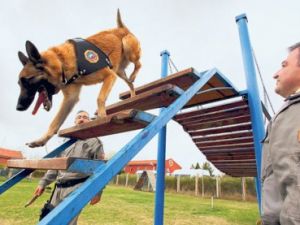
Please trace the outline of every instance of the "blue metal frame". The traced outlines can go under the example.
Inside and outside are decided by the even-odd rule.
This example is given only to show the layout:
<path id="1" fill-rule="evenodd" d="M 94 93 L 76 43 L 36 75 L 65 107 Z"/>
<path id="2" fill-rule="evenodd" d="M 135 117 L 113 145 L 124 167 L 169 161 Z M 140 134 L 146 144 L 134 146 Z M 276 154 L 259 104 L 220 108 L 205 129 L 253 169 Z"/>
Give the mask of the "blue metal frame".
<path id="1" fill-rule="evenodd" d="M 100 165 L 105 165 L 105 162 L 101 160 L 95 160 L 79 159 L 75 159 L 73 163 L 69 166 L 67 170 L 68 172 L 81 173 L 88 175 L 92 175 L 96 169 L 98 169 Z"/>
<path id="2" fill-rule="evenodd" d="M 155 206 L 154 220 L 154 224 L 157 225 L 161 225 L 163 224 L 164 216 L 164 201 L 165 179 L 165 165 L 166 143 L 166 135 L 167 130 L 166 125 L 160 130 L 158 138 L 158 142 L 157 163 L 156 184 Z M 170 54 L 167 50 L 161 52 L 160 56 L 162 57 L 161 60 L 161 78 L 165 78 L 168 74 L 168 66 Z M 163 108 L 159 110 L 161 115 L 165 109 Z"/>
<path id="3" fill-rule="evenodd" d="M 259 205 L 259 209 L 261 213 L 261 162 L 262 146 L 261 141 L 265 134 L 263 119 L 263 114 L 258 88 L 255 69 L 253 57 L 252 53 L 252 49 L 249 36 L 247 24 L 247 18 L 246 14 L 242 14 L 236 17 L 236 22 L 238 26 L 243 59 L 246 78 L 247 84 L 248 95 L 248 99 L 251 117 L 253 133 L 254 135 L 254 140 L 255 152 L 257 171 L 256 183 L 257 197 Z"/>
<path id="4" fill-rule="evenodd" d="M 24 169 L 3 183 L 0 187 L 0 195 L 13 186 L 26 177 L 35 170 L 31 169 Z M 51 158 L 57 156 L 60 152 L 64 151 L 64 150 L 75 142 L 76 142 L 76 139 L 72 139 L 67 142 L 63 144 L 45 156 L 44 158 Z"/>
<path id="5" fill-rule="evenodd" d="M 66 224 L 79 213 L 79 212 L 99 191 L 103 189 L 106 184 L 140 151 L 175 115 L 209 80 L 212 76 L 216 74 L 216 70 L 213 69 L 198 77 L 202 78 L 197 81 L 157 117 L 145 128 L 140 132 L 127 144 L 117 153 L 103 166 L 101 165 L 89 179 L 73 192 L 41 221 L 39 224 L 47 224 L 51 225 L 60 224 Z"/>

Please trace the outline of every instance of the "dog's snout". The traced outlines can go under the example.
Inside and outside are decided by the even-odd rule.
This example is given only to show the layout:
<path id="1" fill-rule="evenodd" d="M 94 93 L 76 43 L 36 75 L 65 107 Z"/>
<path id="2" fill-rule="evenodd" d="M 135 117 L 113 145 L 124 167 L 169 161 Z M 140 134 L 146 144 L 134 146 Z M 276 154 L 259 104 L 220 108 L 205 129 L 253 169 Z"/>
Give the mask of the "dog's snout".
<path id="1" fill-rule="evenodd" d="M 34 99 L 34 95 L 29 96 L 27 95 L 22 95 L 22 91 L 20 96 L 19 96 L 16 108 L 19 111 L 23 111 L 27 110 L 33 101 Z"/>
<path id="2" fill-rule="evenodd" d="M 19 103 L 18 102 L 16 109 L 19 111 L 24 111 L 28 108 L 23 105 Z"/>

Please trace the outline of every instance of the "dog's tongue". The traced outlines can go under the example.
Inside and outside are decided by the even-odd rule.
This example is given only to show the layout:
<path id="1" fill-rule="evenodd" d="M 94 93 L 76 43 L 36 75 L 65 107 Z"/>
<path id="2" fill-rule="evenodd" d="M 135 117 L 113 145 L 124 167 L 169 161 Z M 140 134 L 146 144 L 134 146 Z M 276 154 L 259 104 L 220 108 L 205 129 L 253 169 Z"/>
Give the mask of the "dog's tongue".
<path id="1" fill-rule="evenodd" d="M 37 100 L 33 111 L 32 110 L 32 115 L 35 115 L 37 112 L 42 103 L 44 102 L 45 98 L 45 93 L 46 92 L 43 91 L 39 92 L 39 95 Z"/>

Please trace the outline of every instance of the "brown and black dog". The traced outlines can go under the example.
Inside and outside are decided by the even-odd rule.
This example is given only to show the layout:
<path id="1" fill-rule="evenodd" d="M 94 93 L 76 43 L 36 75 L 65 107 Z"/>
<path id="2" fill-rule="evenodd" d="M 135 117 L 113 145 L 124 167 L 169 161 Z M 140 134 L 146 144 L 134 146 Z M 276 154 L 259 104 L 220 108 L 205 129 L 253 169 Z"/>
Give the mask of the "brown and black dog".
<path id="1" fill-rule="evenodd" d="M 141 66 L 140 60 L 141 52 L 139 41 L 137 39 L 122 22 L 120 14 L 118 9 L 117 20 L 118 28 L 100 32 L 85 39 L 86 40 L 102 50 L 109 58 L 112 67 L 107 66 L 95 72 L 89 74 L 85 76 L 81 76 L 73 82 L 67 85 L 65 81 L 72 78 L 78 71 L 76 59 L 76 53 L 73 44 L 69 41 L 40 53 L 34 45 L 29 41 L 26 42 L 26 50 L 28 57 L 21 52 L 17 53 L 24 67 L 20 73 L 18 82 L 21 90 L 17 106 L 17 110 L 22 111 L 26 110 L 32 103 L 37 92 L 40 93 L 35 110 L 36 111 L 39 104 L 43 103 L 45 110 L 50 111 L 52 103 L 52 95 L 56 94 L 61 90 L 64 97 L 59 110 L 49 127 L 47 132 L 39 139 L 28 144 L 31 147 L 43 146 L 58 130 L 74 106 L 78 102 L 80 92 L 82 85 L 91 85 L 103 82 L 103 84 L 97 99 L 98 108 L 97 112 L 100 117 L 106 116 L 105 103 L 108 96 L 116 80 L 117 76 L 124 80 L 128 85 L 131 93 L 131 97 L 135 95 L 133 83 Z M 130 63 L 134 63 L 134 69 L 129 78 L 126 76 L 125 69 Z"/>

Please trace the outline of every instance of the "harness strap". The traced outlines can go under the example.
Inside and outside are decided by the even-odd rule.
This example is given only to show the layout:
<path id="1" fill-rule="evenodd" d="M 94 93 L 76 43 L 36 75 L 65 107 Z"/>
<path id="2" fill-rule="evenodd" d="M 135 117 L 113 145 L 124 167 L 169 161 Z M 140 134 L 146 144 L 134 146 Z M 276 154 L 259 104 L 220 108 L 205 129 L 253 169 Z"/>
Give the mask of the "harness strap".
<path id="1" fill-rule="evenodd" d="M 102 50 L 92 43 L 84 39 L 80 38 L 76 38 L 68 40 L 74 45 L 76 56 L 76 61 L 77 65 L 78 73 L 73 75 L 69 80 L 66 77 L 64 72 L 64 68 L 62 68 L 62 81 L 64 85 L 67 85 L 72 83 L 79 78 L 83 76 L 85 76 L 102 69 L 108 66 L 109 68 L 113 68 L 112 64 L 109 58 Z"/>

